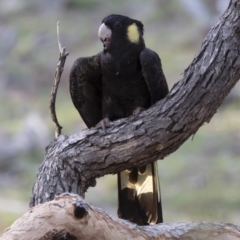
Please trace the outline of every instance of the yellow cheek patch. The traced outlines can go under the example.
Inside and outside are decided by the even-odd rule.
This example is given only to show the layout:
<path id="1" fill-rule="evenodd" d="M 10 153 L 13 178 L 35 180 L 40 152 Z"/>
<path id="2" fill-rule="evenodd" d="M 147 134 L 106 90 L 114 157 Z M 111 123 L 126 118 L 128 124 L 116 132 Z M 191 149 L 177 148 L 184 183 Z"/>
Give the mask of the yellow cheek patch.
<path id="1" fill-rule="evenodd" d="M 138 28 L 136 24 L 137 23 L 134 23 L 130 25 L 127 30 L 127 35 L 129 40 L 134 43 L 138 43 L 139 41 L 139 33 Z"/>

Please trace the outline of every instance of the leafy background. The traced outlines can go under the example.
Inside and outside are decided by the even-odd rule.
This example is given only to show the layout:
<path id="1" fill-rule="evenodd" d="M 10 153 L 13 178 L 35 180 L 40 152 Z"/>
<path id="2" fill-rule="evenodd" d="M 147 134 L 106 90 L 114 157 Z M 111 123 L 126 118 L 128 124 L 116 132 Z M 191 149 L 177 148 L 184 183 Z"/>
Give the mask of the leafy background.
<path id="1" fill-rule="evenodd" d="M 156 51 L 161 57 L 165 74 L 170 88 L 181 79 L 183 71 L 190 63 L 201 47 L 201 43 L 212 25 L 217 21 L 228 5 L 229 0 L 178 0 L 148 0 L 117 1 L 103 0 L 41 0 L 1 0 L 0 5 L 0 233 L 27 210 L 32 188 L 37 172 L 45 153 L 45 148 L 54 137 L 54 128 L 48 112 L 49 97 L 55 70 L 59 55 L 56 37 L 56 23 L 60 20 L 60 33 L 61 41 L 70 54 L 67 60 L 61 81 L 57 98 L 57 112 L 64 134 L 72 134 L 81 131 L 85 126 L 72 104 L 69 93 L 68 81 L 69 71 L 74 60 L 80 56 L 89 56 L 100 51 L 102 47 L 97 35 L 98 28 L 103 18 L 112 13 L 117 13 L 141 20 L 145 27 L 145 40 L 148 47 Z M 240 118 L 239 105 L 240 89 L 238 84 L 231 92 L 209 124 L 202 127 L 193 138 L 188 140 L 182 147 L 159 163 L 164 216 L 165 222 L 182 221 L 220 221 L 240 224 L 240 194 L 239 190 L 240 174 L 240 164 L 239 160 L 240 150 Z M 117 207 L 116 176 L 106 176 L 98 180 L 97 187 L 88 190 L 86 197 L 89 202 L 115 215 Z"/>

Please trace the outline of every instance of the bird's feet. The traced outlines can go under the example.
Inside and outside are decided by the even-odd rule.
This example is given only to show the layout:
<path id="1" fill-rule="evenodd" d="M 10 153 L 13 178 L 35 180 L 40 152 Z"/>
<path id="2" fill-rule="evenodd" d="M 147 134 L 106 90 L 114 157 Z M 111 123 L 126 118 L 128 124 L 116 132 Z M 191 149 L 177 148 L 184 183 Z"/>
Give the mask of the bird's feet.
<path id="1" fill-rule="evenodd" d="M 135 118 L 137 118 L 140 114 L 140 113 L 144 111 L 145 109 L 141 107 L 137 107 L 133 112 L 134 119 Z"/>
<path id="2" fill-rule="evenodd" d="M 101 125 L 102 128 L 105 133 L 106 133 L 106 129 L 107 125 L 111 122 L 110 121 L 108 117 L 106 117 L 100 121 L 98 125 Z"/>

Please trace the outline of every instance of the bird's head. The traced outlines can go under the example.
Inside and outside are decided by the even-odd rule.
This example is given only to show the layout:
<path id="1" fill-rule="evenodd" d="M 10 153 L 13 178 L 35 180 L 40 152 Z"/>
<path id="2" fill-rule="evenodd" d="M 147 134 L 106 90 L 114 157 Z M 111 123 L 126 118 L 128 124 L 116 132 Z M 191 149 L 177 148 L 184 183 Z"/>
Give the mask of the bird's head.
<path id="1" fill-rule="evenodd" d="M 144 43 L 143 38 L 143 34 L 144 30 L 143 25 L 140 21 L 132 19 L 128 17 L 120 15 L 116 15 L 112 14 L 104 18 L 98 32 L 98 35 L 101 40 L 103 44 L 104 50 L 109 50 L 115 47 L 115 46 L 120 47 L 121 45 L 119 44 L 130 43 L 136 44 L 143 43 Z"/>

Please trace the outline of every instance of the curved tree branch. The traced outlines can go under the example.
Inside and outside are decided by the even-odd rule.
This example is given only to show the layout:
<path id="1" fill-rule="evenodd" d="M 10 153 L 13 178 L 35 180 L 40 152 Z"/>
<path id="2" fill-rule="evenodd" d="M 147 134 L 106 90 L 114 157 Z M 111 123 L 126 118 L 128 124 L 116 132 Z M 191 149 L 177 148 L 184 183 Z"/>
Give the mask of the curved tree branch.
<path id="1" fill-rule="evenodd" d="M 100 209 L 91 206 L 78 196 L 73 194 L 64 194 L 56 197 L 53 201 L 41 204 L 31 209 L 13 224 L 3 235 L 1 240 L 10 239 L 16 239 L 20 240 L 31 239 L 39 240 L 62 239 L 68 240 L 79 239 L 96 239 L 109 240 L 116 239 L 120 240 L 127 239 L 143 239 L 148 240 L 152 239 L 173 240 L 177 239 L 182 240 L 186 239 L 211 240 L 234 240 L 240 238 L 240 227 L 232 224 L 216 223 L 202 222 L 166 223 L 150 226 L 139 226 L 128 221 L 112 217 L 108 215 Z"/>
<path id="2" fill-rule="evenodd" d="M 136 119 L 132 117 L 116 121 L 111 123 L 105 134 L 100 127 L 89 129 L 70 136 L 61 136 L 53 141 L 47 148 L 46 154 L 33 189 L 33 195 L 29 206 L 52 200 L 55 194 L 66 192 L 72 192 L 83 196 L 88 187 L 94 184 L 95 178 L 108 174 L 116 173 L 125 169 L 149 163 L 158 159 L 162 159 L 177 149 L 206 122 L 209 122 L 224 99 L 236 83 L 240 77 L 240 0 L 231 0 L 230 5 L 219 21 L 210 31 L 203 43 L 200 51 L 188 68 L 185 70 L 183 78 L 173 87 L 167 97 L 143 113 Z"/>

